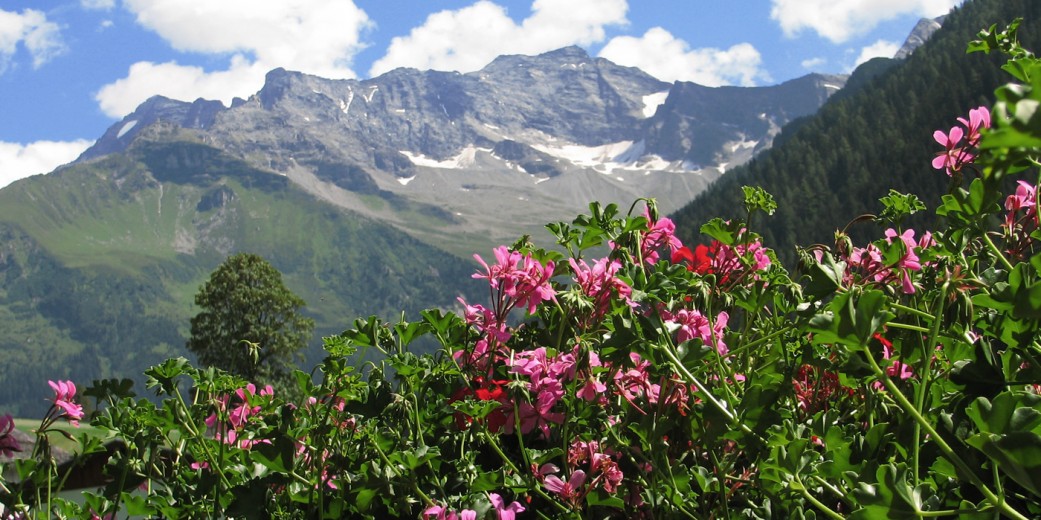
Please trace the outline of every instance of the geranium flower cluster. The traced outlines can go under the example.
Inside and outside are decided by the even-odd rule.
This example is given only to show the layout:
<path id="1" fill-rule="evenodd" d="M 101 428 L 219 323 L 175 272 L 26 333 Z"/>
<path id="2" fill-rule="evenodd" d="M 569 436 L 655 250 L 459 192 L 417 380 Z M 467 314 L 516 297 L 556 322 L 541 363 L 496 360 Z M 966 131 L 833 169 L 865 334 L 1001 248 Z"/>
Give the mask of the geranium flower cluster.
<path id="1" fill-rule="evenodd" d="M 205 419 L 205 423 L 214 433 L 216 439 L 230 445 L 234 445 L 244 450 L 251 449 L 255 444 L 269 442 L 264 440 L 258 441 L 242 436 L 250 417 L 259 413 L 264 408 L 255 402 L 255 396 L 272 398 L 274 394 L 273 388 L 269 385 L 265 386 L 258 395 L 255 384 L 249 383 L 243 388 L 236 389 L 235 394 L 236 399 L 232 401 L 230 396 L 226 395 L 219 399 L 215 403 L 217 410 Z M 226 422 L 223 421 L 226 416 Z"/>
<path id="2" fill-rule="evenodd" d="M 888 285 L 899 280 L 902 292 L 906 294 L 913 294 L 917 291 L 910 273 L 921 271 L 922 267 L 918 254 L 922 250 L 934 246 L 935 242 L 931 233 L 927 231 L 916 241 L 915 236 L 916 232 L 912 229 L 907 229 L 902 234 L 891 228 L 884 231 L 886 243 L 891 245 L 897 240 L 902 251 L 898 260 L 892 264 L 885 262 L 885 252 L 873 243 L 863 248 L 853 246 L 842 259 L 847 263 L 843 281 L 845 285 L 849 286 L 866 281 L 881 286 Z M 817 250 L 818 262 L 823 254 Z"/>
<path id="3" fill-rule="evenodd" d="M 17 438 L 13 435 L 14 425 L 14 420 L 10 414 L 6 414 L 0 418 L 0 455 L 10 458 L 13 457 L 14 452 L 20 452 L 21 448 Z"/>
<path id="4" fill-rule="evenodd" d="M 525 511 L 527 509 L 519 502 L 515 501 L 508 504 L 502 496 L 496 493 L 488 493 L 488 497 L 492 507 L 496 514 L 496 518 L 500 520 L 515 520 L 517 514 Z M 476 520 L 477 516 L 477 511 L 470 509 L 465 509 L 458 512 L 449 509 L 439 505 L 435 505 L 427 508 L 422 514 L 424 518 L 438 520 Z"/>
<path id="5" fill-rule="evenodd" d="M 687 309 L 680 309 L 674 312 L 662 309 L 661 314 L 664 321 L 678 326 L 675 343 L 679 344 L 692 339 L 699 339 L 705 344 L 714 347 L 720 355 L 727 355 L 729 350 L 723 339 L 729 318 L 728 313 L 724 311 L 719 313 L 713 321 L 697 310 Z"/>
<path id="6" fill-rule="evenodd" d="M 493 305 L 490 309 L 478 304 L 470 305 L 460 298 L 460 302 L 464 307 L 464 317 L 467 323 L 481 332 L 482 336 L 470 351 L 458 351 L 453 354 L 461 366 L 473 367 L 479 370 L 489 370 L 496 354 L 504 355 L 502 348 L 511 335 L 507 322 L 507 316 L 516 307 L 524 308 L 530 316 L 542 302 L 556 300 L 556 291 L 549 282 L 555 272 L 553 262 L 540 263 L 531 256 L 517 251 L 511 251 L 507 246 L 500 246 L 493 251 L 497 263 L 489 265 L 478 254 L 473 256 L 483 268 L 484 272 L 475 273 L 472 278 L 488 280 Z"/>
<path id="7" fill-rule="evenodd" d="M 75 427 L 79 427 L 79 422 L 84 416 L 82 406 L 74 401 L 75 395 L 77 390 L 75 384 L 71 381 L 60 381 L 48 381 L 49 386 L 54 390 L 55 394 L 52 407 L 48 417 L 53 416 L 58 417 L 62 416 L 66 417 L 70 424 Z"/>
<path id="8" fill-rule="evenodd" d="M 684 246 L 675 234 L 675 225 L 671 219 L 665 218 L 654 218 L 651 214 L 649 206 L 645 211 L 644 216 L 648 222 L 648 229 L 643 234 L 641 239 L 640 250 L 641 257 L 646 264 L 653 265 L 660 259 L 659 252 L 665 248 L 669 248 L 670 254 Z"/>
<path id="9" fill-rule="evenodd" d="M 757 239 L 747 244 L 739 244 L 735 246 L 730 246 L 714 240 L 707 246 L 702 244 L 696 245 L 693 253 L 688 247 L 684 246 L 676 250 L 672 256 L 672 263 L 685 263 L 689 270 L 701 275 L 716 275 L 722 284 L 739 279 L 748 271 L 754 279 L 759 279 L 760 273 L 768 269 L 772 262 L 767 253 L 767 249 Z"/>
<path id="10" fill-rule="evenodd" d="M 600 489 L 610 494 L 616 493 L 624 477 L 623 473 L 609 450 L 602 450 L 599 441 L 583 441 L 577 438 L 570 446 L 567 456 L 567 464 L 570 469 L 569 474 L 565 474 L 566 480 L 560 476 L 561 468 L 551 462 L 538 467 L 532 466 L 533 474 L 546 490 L 558 496 L 562 501 L 578 508 L 588 493 Z"/>
<path id="11" fill-rule="evenodd" d="M 540 263 L 528 255 L 509 250 L 506 246 L 500 246 L 493 251 L 497 262 L 489 266 L 478 254 L 473 256 L 485 269 L 484 273 L 474 273 L 473 279 L 487 279 L 493 292 L 498 291 L 498 295 L 493 295 L 493 300 L 496 304 L 495 315 L 501 321 L 514 306 L 525 308 L 529 314 L 533 314 L 538 305 L 545 301 L 555 300 L 555 291 L 548 282 L 554 273 L 554 262 Z"/>
<path id="12" fill-rule="evenodd" d="M 617 260 L 610 260 L 606 257 L 594 262 L 592 268 L 581 260 L 569 259 L 577 283 L 584 294 L 592 300 L 594 309 L 587 321 L 594 322 L 599 321 L 606 313 L 610 309 L 611 301 L 616 298 L 622 301 L 628 306 L 633 307 L 637 305 L 631 298 L 632 289 L 626 282 L 617 277 L 618 272 L 621 268 L 621 263 Z"/>
<path id="13" fill-rule="evenodd" d="M 990 112 L 987 107 L 983 106 L 970 110 L 968 119 L 958 118 L 962 126 L 954 126 L 946 133 L 941 130 L 934 131 L 934 140 L 944 147 L 944 151 L 938 153 L 931 163 L 934 168 L 940 170 L 945 170 L 948 176 L 952 176 L 954 172 L 959 172 L 964 165 L 972 163 L 976 157 L 974 150 L 981 138 L 981 131 L 985 128 L 990 128 L 991 122 Z"/>
<path id="14" fill-rule="evenodd" d="M 1004 204 L 1007 214 L 1002 226 L 1007 238 L 1009 252 L 1016 257 L 1022 256 L 1032 242 L 1031 234 L 1039 228 L 1038 206 L 1038 195 L 1036 186 L 1026 181 L 1020 180 L 1017 184 L 1016 191 L 1007 197 Z"/>

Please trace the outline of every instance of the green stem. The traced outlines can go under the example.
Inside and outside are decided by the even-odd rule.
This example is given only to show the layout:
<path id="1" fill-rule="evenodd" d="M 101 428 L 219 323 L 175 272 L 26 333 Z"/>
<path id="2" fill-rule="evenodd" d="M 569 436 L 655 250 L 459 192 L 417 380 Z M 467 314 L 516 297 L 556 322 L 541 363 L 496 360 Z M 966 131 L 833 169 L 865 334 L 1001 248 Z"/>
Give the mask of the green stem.
<path id="1" fill-rule="evenodd" d="M 1007 270 L 1011 272 L 1014 268 L 1010 262 L 1004 255 L 997 247 L 985 231 L 982 235 L 983 239 L 988 247 L 992 252 L 1000 261 L 1004 265 Z"/>
<path id="2" fill-rule="evenodd" d="M 891 321 L 886 323 L 887 327 L 897 328 L 907 330 L 923 333 L 931 333 L 930 329 L 920 326 Z"/>
<path id="3" fill-rule="evenodd" d="M 895 309 L 906 312 L 927 320 L 932 321 L 935 319 L 935 316 L 924 311 L 908 306 L 899 303 L 893 302 L 892 305 Z"/>
<path id="4" fill-rule="evenodd" d="M 371 446 L 374 447 L 380 459 L 386 467 L 393 470 L 395 475 L 399 474 L 394 465 L 389 459 L 380 447 L 378 442 L 370 437 Z M 418 485 L 415 479 L 411 478 L 409 480 L 411 487 L 423 501 L 425 505 L 430 506 L 437 504 L 427 495 L 422 490 Z"/>
<path id="5" fill-rule="evenodd" d="M 829 491 L 852 509 L 856 508 L 856 503 L 848 497 L 846 493 L 821 477 L 816 475 L 812 475 L 811 478 L 825 489 Z"/>
<path id="6" fill-rule="evenodd" d="M 977 514 L 982 512 L 985 510 L 966 510 L 962 509 L 960 510 L 925 511 L 917 511 L 916 515 L 923 518 L 942 517 L 948 517 Z"/>
<path id="7" fill-rule="evenodd" d="M 920 415 L 924 413 L 926 397 L 929 391 L 932 361 L 933 357 L 929 349 L 936 345 L 942 320 L 944 302 L 945 304 L 950 286 L 950 281 L 946 280 L 941 288 L 941 292 L 936 302 L 936 309 L 927 341 L 923 345 L 922 350 L 924 370 L 921 370 L 920 383 L 916 398 L 915 406 Z M 916 422 L 913 429 L 914 441 L 912 445 L 913 453 L 913 470 L 912 477 L 916 487 L 919 482 L 921 435 L 921 425 Z"/>
<path id="8" fill-rule="evenodd" d="M 763 438 L 742 422 L 722 403 L 712 394 L 706 386 L 683 365 L 671 348 L 663 348 L 662 350 L 683 378 L 689 383 L 693 385 L 703 394 L 706 401 L 708 402 L 722 414 L 730 426 L 738 428 L 743 432 L 754 437 L 760 441 L 765 442 Z"/>
<path id="9" fill-rule="evenodd" d="M 734 349 L 735 351 L 740 350 L 746 350 L 770 341 L 787 332 L 790 329 L 783 328 L 753 341 L 744 344 Z"/>
<path id="10" fill-rule="evenodd" d="M 794 476 L 800 485 L 800 492 L 805 499 L 829 518 L 836 520 L 844 520 L 844 517 L 827 506 L 814 497 L 809 491 L 806 485 L 801 480 L 797 474 Z"/>
<path id="11" fill-rule="evenodd" d="M 923 428 L 940 450 L 957 468 L 962 474 L 966 475 L 971 483 L 983 494 L 987 501 L 996 507 L 1001 513 L 1018 520 L 1028 520 L 1025 516 L 1006 503 L 1003 497 L 997 496 L 976 474 L 972 469 L 947 443 L 932 426 L 907 399 L 896 385 L 879 366 L 872 355 L 867 355 L 867 359 L 876 375 L 883 383 L 897 404 L 917 422 Z"/>

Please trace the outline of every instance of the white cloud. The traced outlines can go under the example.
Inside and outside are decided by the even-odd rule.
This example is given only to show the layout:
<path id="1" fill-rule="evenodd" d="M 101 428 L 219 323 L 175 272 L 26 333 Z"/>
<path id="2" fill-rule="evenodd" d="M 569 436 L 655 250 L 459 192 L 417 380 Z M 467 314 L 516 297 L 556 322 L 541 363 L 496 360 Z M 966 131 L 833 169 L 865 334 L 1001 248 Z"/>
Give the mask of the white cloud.
<path id="1" fill-rule="evenodd" d="M 61 38 L 59 25 L 48 21 L 45 14 L 39 11 L 31 9 L 24 9 L 21 14 L 11 11 L 0 10 L 0 73 L 4 72 L 15 54 L 20 44 L 27 50 L 32 58 L 34 68 L 38 68 L 51 59 L 65 51 L 65 46 Z"/>
<path id="2" fill-rule="evenodd" d="M 5 186 L 19 179 L 33 175 L 50 172 L 59 166 L 71 162 L 90 146 L 94 142 L 85 140 L 77 140 L 69 142 L 39 141 L 25 145 L 14 143 L 0 142 L 0 188 Z"/>
<path id="3" fill-rule="evenodd" d="M 813 70 L 818 68 L 824 65 L 828 61 L 824 58 L 820 57 L 815 57 L 804 60 L 800 63 L 803 68 L 809 70 Z"/>
<path id="4" fill-rule="evenodd" d="M 613 38 L 604 47 L 598 55 L 621 65 L 637 67 L 664 81 L 689 81 L 708 86 L 734 85 L 751 86 L 756 84 L 757 80 L 769 81 L 769 76 L 762 68 L 762 57 L 753 45 L 746 43 L 737 44 L 725 50 L 712 48 L 690 49 L 686 42 L 676 38 L 663 28 L 656 27 L 649 30 L 641 37 L 622 36 Z"/>
<path id="5" fill-rule="evenodd" d="M 879 40 L 874 43 L 862 49 L 856 60 L 853 68 L 873 58 L 880 57 L 892 58 L 899 50 L 901 45 L 895 42 L 883 40 Z"/>
<path id="6" fill-rule="evenodd" d="M 280 67 L 331 78 L 353 78 L 355 74 L 351 67 L 352 59 L 364 46 L 361 42 L 361 33 L 372 25 L 368 16 L 350 0 L 294 0 L 263 2 L 248 0 L 124 0 L 123 5 L 136 15 L 139 24 L 155 32 L 178 51 L 231 57 L 225 70 L 210 71 L 174 63 L 139 62 L 131 66 L 127 76 L 102 88 L 95 96 L 106 114 L 117 118 L 124 115 L 150 96 L 160 93 L 176 99 L 191 100 L 202 97 L 227 101 L 236 96 L 244 97 L 257 91 L 262 85 L 265 71 Z"/>
<path id="7" fill-rule="evenodd" d="M 536 54 L 575 44 L 588 45 L 605 39 L 605 26 L 626 24 L 627 0 L 535 0 L 532 4 L 532 14 L 519 24 L 509 17 L 506 9 L 488 0 L 480 0 L 472 5 L 455 11 L 445 10 L 429 15 L 423 25 L 412 29 L 408 36 L 394 37 L 385 55 L 374 63 L 369 72 L 373 76 L 400 67 L 468 72 L 480 69 L 496 57 L 505 54 Z"/>
<path id="8" fill-rule="evenodd" d="M 142 102 L 155 95 L 161 95 L 174 99 L 190 101 L 200 98 L 220 100 L 228 105 L 234 96 L 244 97 L 258 90 L 263 83 L 265 74 L 271 67 L 236 56 L 227 70 L 208 73 L 200 67 L 186 66 L 171 62 L 164 63 L 138 62 L 131 66 L 127 76 L 101 88 L 95 96 L 103 112 L 113 118 L 119 118 L 131 112 Z"/>
<path id="9" fill-rule="evenodd" d="M 853 37 L 867 33 L 881 22 L 906 15 L 912 15 L 932 18 L 946 13 L 954 6 L 960 4 L 961 0 L 772 0 L 771 18 L 778 22 L 786 36 L 792 37 L 807 29 L 814 31 L 820 36 L 836 43 L 842 43 Z"/>
<path id="10" fill-rule="evenodd" d="M 86 9 L 99 10 L 109 10 L 115 7 L 115 0 L 80 0 L 81 6 Z"/>

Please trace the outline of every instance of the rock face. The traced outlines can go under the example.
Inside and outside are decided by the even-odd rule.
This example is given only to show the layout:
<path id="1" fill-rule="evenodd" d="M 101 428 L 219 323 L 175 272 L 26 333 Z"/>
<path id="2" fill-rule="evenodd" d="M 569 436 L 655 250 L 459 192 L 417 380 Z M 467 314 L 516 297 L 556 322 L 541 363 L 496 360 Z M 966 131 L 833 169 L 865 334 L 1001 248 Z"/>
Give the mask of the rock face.
<path id="1" fill-rule="evenodd" d="M 260 92 L 227 108 L 214 101 L 179 102 L 156 96 L 111 128 L 79 160 L 84 161 L 125 150 L 150 124 L 172 124 L 195 133 L 198 141 L 296 183 L 322 199 L 393 224 L 439 244 L 469 233 L 495 240 L 514 236 L 550 220 L 569 217 L 592 201 L 628 203 L 639 197 L 655 197 L 665 211 L 680 207 L 726 170 L 769 146 L 782 125 L 795 118 L 814 113 L 846 81 L 844 76 L 811 75 L 771 87 L 705 87 L 687 82 L 664 83 L 639 70 L 592 57 L 576 46 L 534 56 L 501 56 L 481 70 L 468 74 L 398 69 L 368 80 L 330 80 L 283 69 L 272 70 Z M 419 217 L 438 214 L 436 226 Z"/>
<path id="2" fill-rule="evenodd" d="M 945 20 L 946 16 L 942 16 L 932 19 L 928 19 L 924 18 L 919 21 L 907 38 L 902 46 L 894 56 L 895 59 L 905 59 L 930 38 L 934 32 L 940 28 Z"/>

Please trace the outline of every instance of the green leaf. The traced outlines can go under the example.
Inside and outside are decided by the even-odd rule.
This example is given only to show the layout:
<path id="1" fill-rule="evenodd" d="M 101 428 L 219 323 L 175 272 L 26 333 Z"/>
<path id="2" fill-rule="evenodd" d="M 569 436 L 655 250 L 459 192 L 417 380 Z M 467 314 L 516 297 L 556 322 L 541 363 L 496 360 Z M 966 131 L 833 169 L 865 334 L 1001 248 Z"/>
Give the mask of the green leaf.
<path id="1" fill-rule="evenodd" d="M 284 437 L 280 437 L 271 443 L 257 443 L 250 451 L 253 460 L 258 463 L 273 471 L 284 474 L 288 474 L 293 466 L 293 458 L 294 448 L 291 442 L 288 442 Z"/>
<path id="2" fill-rule="evenodd" d="M 590 506 L 598 506 L 610 508 L 621 509 L 625 509 L 625 503 L 621 498 L 607 493 L 600 489 L 594 491 L 586 494 L 586 503 Z"/>
<path id="3" fill-rule="evenodd" d="M 359 511 L 366 512 L 369 508 L 372 501 L 378 494 L 378 490 L 370 488 L 360 488 L 355 495 L 355 504 Z"/>
<path id="4" fill-rule="evenodd" d="M 402 347 L 406 347 L 418 337 L 423 335 L 432 330 L 430 325 L 425 322 L 402 322 L 395 325 L 394 329 L 397 334 Z"/>
<path id="5" fill-rule="evenodd" d="M 756 211 L 762 211 L 768 215 L 773 215 L 777 208 L 777 204 L 772 195 L 759 186 L 743 186 L 742 189 L 744 196 L 744 202 L 746 210 L 750 215 Z"/>
<path id="6" fill-rule="evenodd" d="M 870 290 L 855 296 L 851 291 L 843 293 L 835 297 L 824 310 L 813 317 L 808 324 L 809 330 L 815 333 L 814 343 L 840 343 L 854 347 L 865 347 L 874 333 L 893 316 L 886 308 L 887 298 L 880 290 Z"/>
<path id="7" fill-rule="evenodd" d="M 807 275 L 809 280 L 804 290 L 806 294 L 818 299 L 832 294 L 841 287 L 847 263 L 838 261 L 829 253 L 824 253 L 820 262 L 813 262 L 809 267 L 809 271 Z"/>
<path id="8" fill-rule="evenodd" d="M 879 200 L 883 204 L 884 208 L 879 217 L 885 221 L 895 225 L 900 225 L 907 217 L 927 208 L 925 205 L 915 194 L 904 194 L 890 188 L 889 194 Z"/>
<path id="9" fill-rule="evenodd" d="M 1041 497 L 1041 435 L 1033 432 L 1016 432 L 1004 435 L 985 433 L 981 432 L 967 439 L 966 442 L 984 453 L 998 465 L 999 469 L 1035 496 Z"/>
<path id="10" fill-rule="evenodd" d="M 736 233 L 732 223 L 728 224 L 720 218 L 714 218 L 705 224 L 700 228 L 700 232 L 726 245 L 733 245 L 735 241 Z"/>
<path id="11" fill-rule="evenodd" d="M 122 495 L 122 499 L 125 505 L 127 514 L 131 516 L 141 516 L 148 517 L 154 515 L 157 511 L 148 502 L 145 496 L 123 492 Z"/>
<path id="12" fill-rule="evenodd" d="M 877 470 L 876 476 L 878 480 L 876 484 L 858 483 L 857 488 L 853 491 L 853 495 L 863 507 L 850 515 L 849 519 L 917 519 L 920 508 L 918 493 L 908 484 L 907 469 L 904 465 L 885 464 Z"/>

